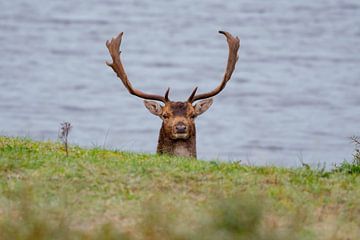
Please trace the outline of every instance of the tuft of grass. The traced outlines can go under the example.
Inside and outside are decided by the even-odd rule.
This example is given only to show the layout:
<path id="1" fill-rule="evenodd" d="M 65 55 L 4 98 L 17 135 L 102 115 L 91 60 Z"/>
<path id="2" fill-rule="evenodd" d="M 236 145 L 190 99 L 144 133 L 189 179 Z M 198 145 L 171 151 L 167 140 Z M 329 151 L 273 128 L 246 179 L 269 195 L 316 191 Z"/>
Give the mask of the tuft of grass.
<path id="1" fill-rule="evenodd" d="M 69 157 L 64 156 L 62 143 L 39 142 L 21 138 L 0 137 L 0 239 L 161 239 L 323 239 L 360 239 L 360 178 L 355 174 L 350 174 L 346 171 L 335 171 L 315 170 L 310 168 L 288 169 L 276 167 L 251 167 L 233 163 L 212 162 L 174 157 L 104 150 L 99 148 L 86 149 L 75 146 L 69 146 Z"/>
<path id="2" fill-rule="evenodd" d="M 352 162 L 344 161 L 339 165 L 334 167 L 336 168 L 333 170 L 337 172 L 342 172 L 350 174 L 360 174 L 360 137 L 355 136 L 351 137 L 351 140 L 355 146 L 354 155 L 353 153 L 353 158 Z"/>
<path id="3" fill-rule="evenodd" d="M 354 157 L 354 160 L 352 162 L 344 161 L 333 170 L 335 171 L 342 172 L 350 174 L 360 174 L 360 164 L 359 159 L 355 159 Z"/>

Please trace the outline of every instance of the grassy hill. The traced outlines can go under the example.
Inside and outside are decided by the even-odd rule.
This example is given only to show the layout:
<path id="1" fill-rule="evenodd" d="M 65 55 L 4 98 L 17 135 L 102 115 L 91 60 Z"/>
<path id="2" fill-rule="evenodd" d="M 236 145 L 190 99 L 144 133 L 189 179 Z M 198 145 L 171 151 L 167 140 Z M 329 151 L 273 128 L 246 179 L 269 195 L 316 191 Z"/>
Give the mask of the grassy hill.
<path id="1" fill-rule="evenodd" d="M 345 239 L 360 239 L 360 175 L 339 171 L 328 172 L 306 168 L 290 169 L 275 167 L 251 167 L 233 163 L 209 162 L 198 160 L 104 150 L 98 148 L 86 149 L 74 146 L 70 148 L 67 158 L 61 144 L 49 142 L 38 142 L 27 139 L 0 137 L 0 239 L 171 239 Z"/>

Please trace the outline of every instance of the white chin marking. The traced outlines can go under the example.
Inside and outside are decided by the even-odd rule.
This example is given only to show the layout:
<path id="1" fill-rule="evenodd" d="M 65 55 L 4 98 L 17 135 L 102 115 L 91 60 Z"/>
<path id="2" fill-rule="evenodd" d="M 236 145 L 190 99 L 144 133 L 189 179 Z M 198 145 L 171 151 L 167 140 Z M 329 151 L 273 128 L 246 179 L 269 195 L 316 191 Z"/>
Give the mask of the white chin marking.
<path id="1" fill-rule="evenodd" d="M 175 139 L 187 139 L 188 138 L 188 134 L 174 134 Z"/>

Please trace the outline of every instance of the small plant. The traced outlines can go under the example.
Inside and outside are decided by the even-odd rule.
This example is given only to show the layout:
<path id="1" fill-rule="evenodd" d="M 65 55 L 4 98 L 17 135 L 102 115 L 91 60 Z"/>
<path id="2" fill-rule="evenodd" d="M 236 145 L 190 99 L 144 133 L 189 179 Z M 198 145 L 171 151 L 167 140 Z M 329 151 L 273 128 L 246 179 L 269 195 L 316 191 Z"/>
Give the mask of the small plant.
<path id="1" fill-rule="evenodd" d="M 355 146 L 355 153 L 353 155 L 354 158 L 353 161 L 356 165 L 360 166 L 360 137 L 358 136 L 352 136 L 351 139 Z"/>
<path id="2" fill-rule="evenodd" d="M 345 161 L 338 166 L 335 167 L 335 171 L 346 172 L 346 173 L 355 174 L 360 174 L 360 137 L 358 136 L 353 136 L 350 138 L 355 147 L 355 151 L 353 155 L 353 159 L 352 162 L 349 162 Z"/>
<path id="3" fill-rule="evenodd" d="M 68 156 L 68 136 L 70 131 L 72 127 L 70 123 L 68 122 L 62 122 L 61 125 L 59 133 L 59 138 L 62 142 L 64 144 L 64 148 L 66 153 L 66 156 Z"/>

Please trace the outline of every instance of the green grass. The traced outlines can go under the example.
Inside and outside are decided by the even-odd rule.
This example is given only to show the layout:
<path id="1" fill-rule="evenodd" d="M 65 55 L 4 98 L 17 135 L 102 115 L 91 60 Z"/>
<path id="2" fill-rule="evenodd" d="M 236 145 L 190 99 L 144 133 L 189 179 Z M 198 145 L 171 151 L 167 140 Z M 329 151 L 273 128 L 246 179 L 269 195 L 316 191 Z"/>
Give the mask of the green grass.
<path id="1" fill-rule="evenodd" d="M 347 173 L 350 174 L 360 174 L 360 151 L 358 148 L 359 146 L 357 145 L 354 153 L 352 162 L 344 161 L 339 165 L 335 167 L 334 171 Z"/>
<path id="2" fill-rule="evenodd" d="M 71 147 L 67 158 L 61 144 L 49 142 L 38 142 L 27 139 L 0 137 L 0 239 L 171 239 L 332 239 L 360 239 L 360 175 L 353 172 L 338 170 L 328 172 L 306 168 L 290 169 L 275 167 L 251 167 L 233 163 L 208 162 L 174 157 L 131 153 L 103 150 L 99 148 L 89 149 Z"/>

